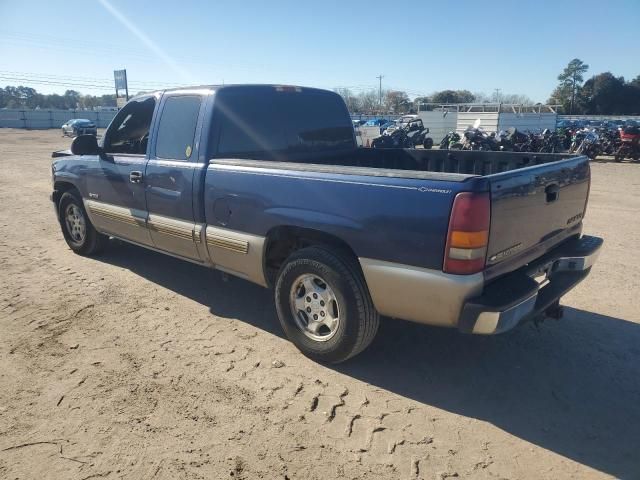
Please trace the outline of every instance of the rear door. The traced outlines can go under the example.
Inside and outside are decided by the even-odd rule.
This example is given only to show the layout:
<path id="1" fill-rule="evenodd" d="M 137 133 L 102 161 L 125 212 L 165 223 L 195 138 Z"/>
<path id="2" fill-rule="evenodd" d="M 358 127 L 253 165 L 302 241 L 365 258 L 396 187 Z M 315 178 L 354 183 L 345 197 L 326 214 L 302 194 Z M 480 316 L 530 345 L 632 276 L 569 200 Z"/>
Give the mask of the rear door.
<path id="1" fill-rule="evenodd" d="M 146 192 L 146 203 L 149 214 L 148 225 L 153 245 L 157 248 L 187 258 L 200 261 L 204 259 L 199 250 L 201 230 L 200 226 L 196 224 L 194 214 L 194 178 L 201 178 L 193 173 L 197 170 L 203 170 L 206 166 L 205 162 L 199 162 L 200 132 L 204 107 L 204 97 L 202 91 L 183 91 L 166 93 L 163 97 L 158 121 L 156 126 L 149 160 L 146 166 L 145 178 Z"/>
<path id="2" fill-rule="evenodd" d="M 487 267 L 496 266 L 502 262 L 509 263 L 510 271 L 539 256 L 569 236 L 580 232 L 590 185 L 590 169 L 587 157 L 578 157 L 510 171 L 488 176 L 491 183 L 491 223 L 487 259 Z"/>

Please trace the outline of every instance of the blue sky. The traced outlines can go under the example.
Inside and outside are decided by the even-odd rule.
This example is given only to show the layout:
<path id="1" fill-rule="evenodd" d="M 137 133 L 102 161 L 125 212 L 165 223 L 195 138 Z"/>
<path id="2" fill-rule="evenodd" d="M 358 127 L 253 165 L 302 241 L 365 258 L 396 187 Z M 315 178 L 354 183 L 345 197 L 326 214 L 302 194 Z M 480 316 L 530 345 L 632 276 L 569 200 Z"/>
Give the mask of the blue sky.
<path id="1" fill-rule="evenodd" d="M 0 85 L 25 83 L 45 92 L 63 92 L 68 86 L 58 84 L 77 83 L 73 88 L 84 93 L 112 93 L 113 69 L 126 68 L 133 91 L 178 84 L 227 83 L 286 83 L 330 88 L 346 86 L 356 91 L 378 87 L 377 75 L 384 74 L 383 87 L 404 90 L 413 96 L 448 88 L 490 93 L 498 87 L 505 93 L 523 93 L 537 101 L 545 101 L 557 82 L 556 77 L 571 58 L 578 57 L 590 65 L 588 75 L 608 71 L 628 79 L 640 75 L 640 1 L 499 1 L 334 1 L 162 1 L 86 0 L 81 2 L 70 2 L 0 0 Z M 43 84 L 10 80 L 6 76 L 25 75 L 5 72 L 35 73 Z"/>

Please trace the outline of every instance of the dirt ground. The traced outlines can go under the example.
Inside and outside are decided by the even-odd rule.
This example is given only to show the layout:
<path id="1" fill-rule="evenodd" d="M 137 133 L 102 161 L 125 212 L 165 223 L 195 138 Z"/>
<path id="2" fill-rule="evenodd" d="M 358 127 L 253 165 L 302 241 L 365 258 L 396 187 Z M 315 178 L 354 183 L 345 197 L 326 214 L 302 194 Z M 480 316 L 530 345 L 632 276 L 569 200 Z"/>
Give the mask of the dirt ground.
<path id="1" fill-rule="evenodd" d="M 525 326 L 501 337 L 478 337 L 386 319 L 376 340 L 366 352 L 344 365 L 329 367 L 310 362 L 282 337 L 270 292 L 241 280 L 130 245 L 113 245 L 104 255 L 90 259 L 74 255 L 64 243 L 49 200 L 51 151 L 70 145 L 57 131 L 0 130 L 0 479 L 334 479 L 444 479 L 453 477 L 479 479 L 640 478 L 640 220 L 640 164 L 593 162 L 593 182 L 584 231 L 605 237 L 606 245 L 590 277 L 564 299 L 566 314 L 563 320 Z"/>

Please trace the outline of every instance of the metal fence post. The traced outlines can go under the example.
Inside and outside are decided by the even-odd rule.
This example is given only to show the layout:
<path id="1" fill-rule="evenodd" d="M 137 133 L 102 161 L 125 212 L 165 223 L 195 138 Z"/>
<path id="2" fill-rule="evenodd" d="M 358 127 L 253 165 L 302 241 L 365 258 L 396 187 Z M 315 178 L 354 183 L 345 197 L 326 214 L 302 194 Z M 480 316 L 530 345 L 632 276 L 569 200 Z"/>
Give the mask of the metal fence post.
<path id="1" fill-rule="evenodd" d="M 27 127 L 27 121 L 26 114 L 25 110 L 21 110 L 23 123 L 25 130 Z"/>
<path id="2" fill-rule="evenodd" d="M 49 110 L 50 128 L 54 128 L 53 111 L 51 110 Z"/>

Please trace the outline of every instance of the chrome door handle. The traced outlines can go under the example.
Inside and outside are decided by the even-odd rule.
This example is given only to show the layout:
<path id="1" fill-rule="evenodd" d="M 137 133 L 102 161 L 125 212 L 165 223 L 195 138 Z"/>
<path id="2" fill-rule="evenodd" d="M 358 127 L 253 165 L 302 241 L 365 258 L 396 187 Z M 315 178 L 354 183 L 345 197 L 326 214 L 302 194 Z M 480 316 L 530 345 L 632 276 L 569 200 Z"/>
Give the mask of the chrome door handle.
<path id="1" fill-rule="evenodd" d="M 131 183 L 141 183 L 142 181 L 143 176 L 141 171 L 131 171 L 129 177 Z"/>

